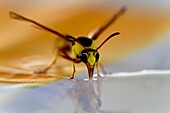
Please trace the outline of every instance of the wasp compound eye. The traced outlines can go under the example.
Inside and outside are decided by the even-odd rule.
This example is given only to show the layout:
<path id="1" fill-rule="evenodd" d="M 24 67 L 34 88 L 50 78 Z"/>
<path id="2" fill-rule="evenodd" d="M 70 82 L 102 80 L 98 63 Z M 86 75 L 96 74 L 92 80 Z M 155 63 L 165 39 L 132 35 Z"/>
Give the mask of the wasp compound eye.
<path id="1" fill-rule="evenodd" d="M 96 60 L 95 62 L 97 62 L 99 59 L 99 53 L 97 52 L 95 56 Z"/>
<path id="2" fill-rule="evenodd" d="M 79 56 L 82 62 L 87 63 L 87 58 L 88 58 L 86 53 L 81 53 L 80 56 Z"/>

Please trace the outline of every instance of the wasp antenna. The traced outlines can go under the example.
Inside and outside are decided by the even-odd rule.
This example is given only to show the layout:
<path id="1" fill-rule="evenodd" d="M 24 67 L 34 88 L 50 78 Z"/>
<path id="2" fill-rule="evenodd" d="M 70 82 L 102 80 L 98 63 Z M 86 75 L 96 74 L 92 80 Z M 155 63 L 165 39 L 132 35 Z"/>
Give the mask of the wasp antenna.
<path id="1" fill-rule="evenodd" d="M 119 12 L 114 15 L 113 16 L 111 19 L 98 29 L 97 30 L 91 37 L 92 40 L 96 40 L 101 34 L 101 32 L 102 34 L 104 30 L 105 31 L 110 25 L 114 23 L 117 19 L 118 18 L 126 11 L 126 7 L 124 5 L 119 11 Z"/>
<path id="2" fill-rule="evenodd" d="M 37 26 L 39 27 L 37 28 L 41 28 L 56 35 L 68 41 L 72 42 L 72 40 L 71 40 L 64 35 L 56 31 L 41 24 L 35 21 L 25 17 L 14 12 L 9 12 L 10 17 L 14 19 L 25 21 L 29 22 Z"/>
<path id="3" fill-rule="evenodd" d="M 102 47 L 108 40 L 115 36 L 121 34 L 118 32 L 116 32 L 112 34 L 102 42 L 103 43 L 99 46 L 98 47 L 96 50 L 96 51 Z"/>

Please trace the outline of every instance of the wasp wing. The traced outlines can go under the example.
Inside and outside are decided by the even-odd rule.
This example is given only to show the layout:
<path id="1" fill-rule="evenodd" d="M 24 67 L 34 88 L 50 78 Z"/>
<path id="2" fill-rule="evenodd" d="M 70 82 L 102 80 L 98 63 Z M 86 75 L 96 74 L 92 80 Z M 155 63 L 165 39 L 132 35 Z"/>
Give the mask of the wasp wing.
<path id="1" fill-rule="evenodd" d="M 32 23 L 34 25 L 40 29 L 42 29 L 52 33 L 68 41 L 72 42 L 72 40 L 71 40 L 64 35 L 55 30 L 54 30 L 39 23 L 33 20 L 28 18 L 16 13 L 11 11 L 10 13 L 9 11 L 9 16 L 13 19 L 24 21 Z"/>
<path id="2" fill-rule="evenodd" d="M 91 37 L 90 35 L 89 37 L 93 40 L 96 40 L 108 27 L 116 21 L 119 17 L 120 16 L 127 10 L 125 9 L 127 8 L 123 7 L 119 10 L 119 12 L 112 16 L 104 25 L 100 27 L 96 30 L 95 31 L 92 35 L 91 34 L 90 32 Z"/>

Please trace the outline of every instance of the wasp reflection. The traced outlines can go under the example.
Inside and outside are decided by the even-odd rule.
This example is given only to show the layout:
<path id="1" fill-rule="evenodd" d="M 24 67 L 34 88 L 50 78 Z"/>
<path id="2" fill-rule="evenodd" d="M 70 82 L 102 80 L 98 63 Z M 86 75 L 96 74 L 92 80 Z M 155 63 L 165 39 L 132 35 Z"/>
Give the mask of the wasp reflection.
<path id="1" fill-rule="evenodd" d="M 101 108 L 102 103 L 100 99 L 101 94 L 101 90 L 102 82 L 99 76 L 97 80 L 78 81 L 74 81 L 76 82 L 74 87 L 70 91 L 72 100 L 73 100 L 74 105 L 75 109 L 75 113 L 93 113 L 99 111 L 100 106 Z"/>

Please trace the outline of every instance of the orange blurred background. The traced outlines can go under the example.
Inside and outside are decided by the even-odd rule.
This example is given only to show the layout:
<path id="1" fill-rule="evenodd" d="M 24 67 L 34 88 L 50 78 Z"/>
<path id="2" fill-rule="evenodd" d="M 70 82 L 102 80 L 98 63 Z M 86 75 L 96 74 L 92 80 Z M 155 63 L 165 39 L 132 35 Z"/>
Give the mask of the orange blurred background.
<path id="1" fill-rule="evenodd" d="M 65 34 L 69 34 L 76 37 L 79 36 L 86 36 L 92 31 L 99 26 L 103 24 L 124 5 L 127 7 L 126 13 L 117 20 L 115 24 L 108 28 L 99 38 L 96 42 L 97 46 L 107 37 L 112 33 L 118 30 L 121 34 L 107 43 L 102 47 L 100 51 L 101 55 L 101 60 L 106 63 L 112 61 L 116 61 L 128 56 L 149 46 L 156 42 L 162 40 L 160 36 L 169 29 L 170 22 L 168 13 L 169 10 L 166 6 L 165 8 L 161 7 L 158 1 L 150 0 L 153 2 L 145 3 L 148 1 L 140 1 L 136 2 L 128 1 L 109 1 L 111 0 L 101 1 L 103 0 L 98 1 L 96 0 L 92 2 L 90 1 L 66 1 L 63 2 L 54 0 L 44 1 L 39 0 L 35 1 L 31 0 L 27 1 L 13 0 L 15 1 L 7 0 L 2 0 L 0 3 L 0 65 L 12 66 L 19 62 L 24 58 L 37 55 L 42 56 L 48 62 L 52 56 L 53 46 L 54 40 L 59 37 L 45 31 L 36 29 L 28 23 L 11 19 L 10 19 L 9 15 L 9 11 L 13 11 L 20 14 L 24 16 L 35 20 L 43 24 L 60 32 Z"/>

